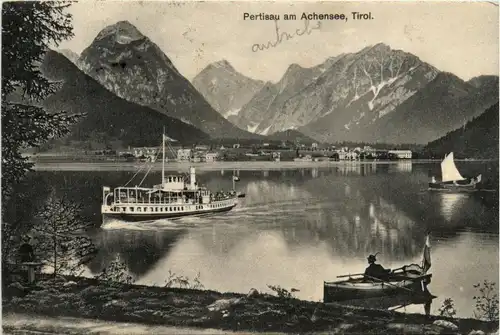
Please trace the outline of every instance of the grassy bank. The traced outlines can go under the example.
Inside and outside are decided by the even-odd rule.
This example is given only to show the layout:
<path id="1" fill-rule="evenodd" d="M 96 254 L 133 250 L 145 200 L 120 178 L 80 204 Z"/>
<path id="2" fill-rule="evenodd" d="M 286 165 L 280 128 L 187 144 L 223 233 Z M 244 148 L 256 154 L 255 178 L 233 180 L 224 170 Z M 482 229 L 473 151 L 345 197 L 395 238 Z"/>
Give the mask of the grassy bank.
<path id="1" fill-rule="evenodd" d="M 416 314 L 406 314 L 382 310 L 365 309 L 276 297 L 255 292 L 249 295 L 187 289 L 152 287 L 99 281 L 92 279 L 77 277 L 66 277 L 55 280 L 46 279 L 29 288 L 22 288 L 17 283 L 3 290 L 3 314 L 18 313 L 35 315 L 75 317 L 111 321 L 182 327 L 208 328 L 237 331 L 278 332 L 317 332 L 326 331 L 347 334 L 399 334 L 403 333 L 424 334 L 468 334 L 473 330 L 480 330 L 489 333 L 497 330 L 497 324 L 471 319 L 454 319 Z M 446 324 L 438 325 L 437 319 L 451 321 L 454 325 Z"/>

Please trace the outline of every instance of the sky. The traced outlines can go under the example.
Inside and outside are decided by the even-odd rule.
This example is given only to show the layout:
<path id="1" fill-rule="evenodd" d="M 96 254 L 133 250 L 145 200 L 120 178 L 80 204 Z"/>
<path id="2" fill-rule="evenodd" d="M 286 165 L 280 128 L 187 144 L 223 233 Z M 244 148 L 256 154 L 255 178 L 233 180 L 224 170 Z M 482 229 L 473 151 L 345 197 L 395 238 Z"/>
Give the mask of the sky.
<path id="1" fill-rule="evenodd" d="M 129 21 L 161 48 L 183 75 L 190 80 L 210 63 L 225 59 L 244 75 L 257 79 L 278 82 L 290 64 L 296 63 L 304 67 L 311 67 L 341 53 L 356 52 L 367 46 L 383 42 L 394 49 L 399 49 L 412 53 L 442 71 L 451 72 L 465 80 L 480 75 L 499 75 L 499 7 L 489 3 L 471 2 L 426 2 L 422 1 L 382 2 L 299 2 L 295 1 L 265 2 L 248 1 L 244 2 L 223 2 L 219 1 L 197 2 L 129 1 L 88 1 L 73 4 L 69 11 L 73 16 L 74 38 L 61 44 L 58 49 L 69 49 L 79 54 L 89 45 L 101 30 L 107 26 L 123 20 Z M 299 19 L 303 12 L 346 14 L 347 20 L 328 21 L 322 20 L 319 29 L 310 29 L 310 34 L 297 35 L 296 30 L 303 31 L 306 21 Z M 255 14 L 281 14 L 280 21 L 244 20 L 244 13 Z M 290 39 L 283 37 L 281 42 L 273 48 L 259 50 L 254 44 L 276 43 L 276 28 L 294 36 Z M 372 20 L 353 20 L 351 12 L 371 13 Z M 283 15 L 288 13 L 297 15 L 297 20 L 285 21 Z M 317 20 L 310 20 L 309 28 L 318 28 Z"/>

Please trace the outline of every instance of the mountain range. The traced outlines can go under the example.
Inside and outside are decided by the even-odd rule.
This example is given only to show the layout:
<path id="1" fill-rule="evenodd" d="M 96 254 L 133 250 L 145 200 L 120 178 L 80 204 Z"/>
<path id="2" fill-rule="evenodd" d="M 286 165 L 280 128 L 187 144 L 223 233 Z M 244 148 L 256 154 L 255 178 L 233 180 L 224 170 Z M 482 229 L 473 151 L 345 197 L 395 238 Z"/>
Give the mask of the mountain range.
<path id="1" fill-rule="evenodd" d="M 192 82 L 194 86 L 210 104 L 213 108 L 226 118 L 229 118 L 238 114 L 242 106 L 246 104 L 257 92 L 261 90 L 265 83 L 263 81 L 251 79 L 241 74 L 232 67 L 226 59 L 221 61 L 210 64 L 195 77 Z"/>
<path id="2" fill-rule="evenodd" d="M 392 48 L 382 43 L 354 52 L 331 57 L 313 67 L 305 68 L 297 64 L 291 64 L 277 83 L 267 82 L 246 77 L 224 59 L 207 66 L 190 82 L 179 72 L 172 62 L 158 46 L 127 21 L 120 21 L 103 29 L 79 56 L 70 50 L 50 51 L 43 65 L 43 71 L 50 80 L 61 82 L 60 90 L 44 102 L 49 110 L 67 109 L 75 113 L 83 113 L 87 115 L 75 128 L 72 136 L 77 139 L 90 138 L 97 134 L 143 145 L 155 144 L 163 126 L 167 128 L 168 136 L 182 142 L 194 142 L 214 139 L 263 141 L 272 140 L 334 142 L 355 142 L 405 144 L 409 143 L 426 144 L 463 125 L 498 102 L 498 76 L 479 76 L 466 82 L 453 74 L 441 71 L 412 54 Z"/>
<path id="3" fill-rule="evenodd" d="M 81 54 L 78 60 L 78 66 L 88 75 L 119 97 L 136 104 L 149 107 L 163 114 L 180 120 L 185 123 L 196 127 L 213 137 L 250 138 L 260 138 L 254 134 L 244 131 L 230 123 L 216 111 L 212 107 L 187 79 L 183 77 L 171 61 L 158 46 L 145 36 L 134 26 L 127 21 L 121 21 L 104 28 Z"/>
<path id="4" fill-rule="evenodd" d="M 303 122 L 307 123 L 304 118 L 308 118 L 315 111 L 309 110 L 301 115 L 295 114 L 287 113 L 284 106 L 317 79 L 334 62 L 336 58 L 330 58 L 324 63 L 312 68 L 304 68 L 296 64 L 290 65 L 280 81 L 275 84 L 268 82 L 265 85 L 249 102 L 242 107 L 240 112 L 231 120 L 240 127 L 245 127 L 246 130 L 259 133 L 263 135 L 268 135 L 279 131 L 283 131 L 289 129 L 295 129 Z"/>
<path id="5" fill-rule="evenodd" d="M 442 72 L 411 54 L 400 50 L 395 50 L 381 43 L 356 52 L 329 58 L 323 63 L 311 68 L 304 68 L 296 64 L 291 64 L 278 83 L 267 82 L 240 110 L 228 118 L 241 129 L 266 135 L 290 129 L 294 129 L 321 142 L 338 142 L 342 141 L 397 144 L 408 143 L 425 144 L 460 126 L 486 109 L 498 100 L 498 76 L 481 76 L 466 82 L 451 73 Z M 218 79 L 204 75 L 204 82 Z M 219 73 L 218 80 L 224 81 L 223 73 Z M 211 95 L 211 99 L 221 99 L 215 95 Z"/>
<path id="6" fill-rule="evenodd" d="M 71 114 L 79 114 L 83 116 L 73 128 L 69 138 L 78 141 L 91 141 L 99 138 L 103 140 L 120 140 L 123 144 L 132 146 L 157 145 L 161 144 L 161 135 L 164 127 L 168 136 L 182 143 L 194 143 L 209 140 L 209 135 L 195 127 L 177 119 L 158 112 L 148 107 L 137 105 L 119 97 L 106 89 L 91 77 L 85 74 L 74 64 L 64 56 L 54 51 L 48 51 L 41 66 L 42 74 L 53 82 L 59 83 L 59 88 L 56 93 L 48 97 L 43 103 L 45 108 L 49 111 L 56 111 L 65 110 Z"/>

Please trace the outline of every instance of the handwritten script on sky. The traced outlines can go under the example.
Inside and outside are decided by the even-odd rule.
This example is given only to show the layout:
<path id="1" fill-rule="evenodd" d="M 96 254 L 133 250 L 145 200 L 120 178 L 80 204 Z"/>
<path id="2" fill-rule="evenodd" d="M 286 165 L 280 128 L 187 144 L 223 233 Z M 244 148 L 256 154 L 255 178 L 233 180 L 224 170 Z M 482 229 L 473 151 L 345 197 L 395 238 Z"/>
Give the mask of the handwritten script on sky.
<path id="1" fill-rule="evenodd" d="M 288 40 L 302 36 L 305 34 L 309 35 L 315 30 L 320 30 L 321 26 L 321 22 L 319 21 L 316 22 L 316 25 L 310 26 L 310 20 L 303 20 L 304 24 L 304 27 L 296 29 L 294 32 L 281 31 L 278 22 L 278 20 L 274 20 L 276 37 L 274 41 L 270 40 L 264 44 L 256 43 L 251 46 L 252 52 L 256 52 L 265 50 L 276 47 L 284 41 L 288 41 Z"/>

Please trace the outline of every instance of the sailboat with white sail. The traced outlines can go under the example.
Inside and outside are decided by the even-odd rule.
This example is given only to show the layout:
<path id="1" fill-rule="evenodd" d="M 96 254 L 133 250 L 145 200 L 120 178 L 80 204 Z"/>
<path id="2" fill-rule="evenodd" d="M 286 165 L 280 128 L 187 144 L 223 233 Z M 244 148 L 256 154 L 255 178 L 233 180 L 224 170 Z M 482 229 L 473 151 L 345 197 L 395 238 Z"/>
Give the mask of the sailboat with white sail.
<path id="1" fill-rule="evenodd" d="M 461 174 L 457 168 L 455 164 L 453 152 L 447 154 L 441 163 L 441 172 L 442 176 L 441 181 L 437 181 L 435 177 L 432 177 L 432 179 L 429 183 L 429 190 L 446 191 L 460 192 L 462 191 L 466 192 L 477 191 L 477 184 L 481 183 L 482 175 L 480 174 L 475 178 L 464 178 Z"/>
<path id="2" fill-rule="evenodd" d="M 194 167 L 189 167 L 189 174 L 165 175 L 165 143 L 169 138 L 163 134 L 162 146 L 163 150 L 161 183 L 152 187 L 140 187 L 147 176 L 143 177 L 139 185 L 133 186 L 127 186 L 130 182 L 122 186 L 113 188 L 104 185 L 102 197 L 101 212 L 104 218 L 113 218 L 128 221 L 147 221 L 161 219 L 170 219 L 188 216 L 197 216 L 230 211 L 237 205 L 237 196 L 234 183 L 240 179 L 233 175 L 233 190 L 226 192 L 214 192 L 198 184 Z"/>

